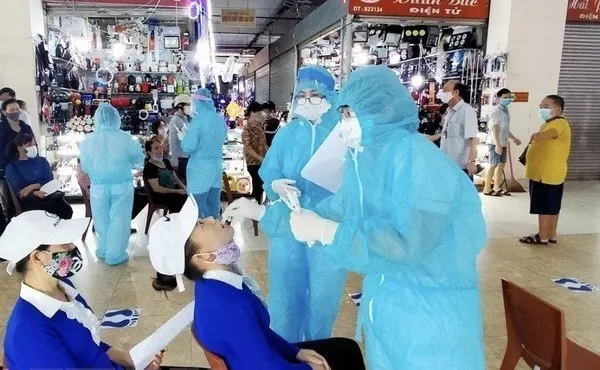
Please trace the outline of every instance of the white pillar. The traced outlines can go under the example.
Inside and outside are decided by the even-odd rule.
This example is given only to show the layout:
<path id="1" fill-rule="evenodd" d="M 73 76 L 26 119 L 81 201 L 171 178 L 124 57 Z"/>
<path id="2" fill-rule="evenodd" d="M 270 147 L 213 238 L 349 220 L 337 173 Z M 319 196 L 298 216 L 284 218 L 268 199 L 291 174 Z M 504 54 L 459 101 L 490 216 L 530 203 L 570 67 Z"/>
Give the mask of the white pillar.
<path id="1" fill-rule="evenodd" d="M 513 146 L 513 166 L 517 178 L 524 178 L 524 167 L 516 161 L 530 137 L 542 123 L 537 114 L 540 101 L 547 95 L 557 93 L 558 87 L 568 0 L 492 0 L 491 5 L 487 49 L 487 55 L 508 52 L 506 87 L 515 92 L 529 92 L 529 103 L 514 103 L 510 105 L 511 119 L 511 131 L 525 143 L 520 147 Z"/>
<path id="2" fill-rule="evenodd" d="M 5 31 L 0 38 L 0 87 L 10 87 L 14 89 L 18 98 L 26 102 L 30 113 L 32 130 L 38 138 L 41 133 L 38 114 L 40 108 L 37 97 L 35 77 L 36 68 L 33 35 L 40 34 L 46 37 L 42 4 L 42 0 L 22 0 L 18 1 L 0 0 L 3 10 L 0 14 L 0 23 Z"/>

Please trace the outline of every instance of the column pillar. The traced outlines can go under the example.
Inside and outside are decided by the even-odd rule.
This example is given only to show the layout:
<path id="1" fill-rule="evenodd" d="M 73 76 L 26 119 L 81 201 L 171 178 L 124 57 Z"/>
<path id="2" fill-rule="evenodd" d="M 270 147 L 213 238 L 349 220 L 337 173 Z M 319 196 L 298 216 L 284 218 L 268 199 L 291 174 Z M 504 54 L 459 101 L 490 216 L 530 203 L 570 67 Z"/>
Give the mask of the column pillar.
<path id="1" fill-rule="evenodd" d="M 38 114 L 40 108 L 37 97 L 35 75 L 36 71 L 34 43 L 33 36 L 39 34 L 46 36 L 42 0 L 22 0 L 18 1 L 0 0 L 5 6 L 4 11 L 0 13 L 0 23 L 5 31 L 0 38 L 0 87 L 10 87 L 14 89 L 18 98 L 26 102 L 31 118 L 31 124 L 34 134 L 39 138 L 41 131 Z"/>
<path id="2" fill-rule="evenodd" d="M 510 105 L 511 119 L 511 131 L 524 142 L 521 147 L 513 146 L 513 166 L 517 178 L 524 179 L 524 167 L 516 161 L 532 134 L 537 131 L 542 123 L 537 114 L 540 101 L 547 95 L 557 93 L 558 87 L 568 0 L 491 0 L 487 48 L 487 55 L 502 53 L 508 53 L 506 80 L 506 87 L 514 92 L 529 92 L 529 102 L 515 103 Z"/>

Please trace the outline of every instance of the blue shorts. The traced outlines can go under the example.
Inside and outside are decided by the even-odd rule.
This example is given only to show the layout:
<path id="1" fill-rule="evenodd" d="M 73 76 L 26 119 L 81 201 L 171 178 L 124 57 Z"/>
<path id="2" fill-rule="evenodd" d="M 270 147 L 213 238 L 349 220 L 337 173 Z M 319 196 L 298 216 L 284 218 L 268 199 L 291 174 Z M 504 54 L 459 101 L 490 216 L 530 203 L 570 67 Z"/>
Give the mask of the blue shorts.
<path id="1" fill-rule="evenodd" d="M 489 162 L 491 166 L 496 166 L 500 164 L 505 164 L 507 161 L 507 151 L 506 146 L 504 149 L 502 153 L 502 155 L 498 155 L 495 151 L 496 146 L 492 144 L 488 144 L 489 154 Z"/>
<path id="2" fill-rule="evenodd" d="M 530 198 L 530 213 L 537 215 L 558 215 L 560 212 L 563 194 L 564 184 L 556 185 L 550 185 L 530 180 L 529 186 Z"/>

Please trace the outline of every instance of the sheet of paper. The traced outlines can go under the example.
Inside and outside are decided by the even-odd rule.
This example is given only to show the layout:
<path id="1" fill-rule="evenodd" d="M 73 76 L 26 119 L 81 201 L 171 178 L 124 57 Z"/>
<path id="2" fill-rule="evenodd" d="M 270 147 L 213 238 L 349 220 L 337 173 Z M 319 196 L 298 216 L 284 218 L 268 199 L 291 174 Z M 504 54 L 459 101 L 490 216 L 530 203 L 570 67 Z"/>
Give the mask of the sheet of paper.
<path id="1" fill-rule="evenodd" d="M 308 162 L 301 172 L 302 177 L 327 190 L 333 193 L 337 192 L 341 186 L 345 167 L 345 157 L 348 150 L 346 142 L 342 138 L 341 124 L 337 124 L 329 135 Z"/>
<path id="2" fill-rule="evenodd" d="M 167 347 L 193 320 L 194 312 L 194 300 L 164 324 L 156 331 L 137 345 L 131 349 L 129 353 L 133 361 L 136 370 L 143 370 L 150 364 L 156 354 Z"/>
<path id="3" fill-rule="evenodd" d="M 56 179 L 54 179 L 44 185 L 40 188 L 40 191 L 44 192 L 48 195 L 60 190 L 63 186 L 62 182 Z"/>

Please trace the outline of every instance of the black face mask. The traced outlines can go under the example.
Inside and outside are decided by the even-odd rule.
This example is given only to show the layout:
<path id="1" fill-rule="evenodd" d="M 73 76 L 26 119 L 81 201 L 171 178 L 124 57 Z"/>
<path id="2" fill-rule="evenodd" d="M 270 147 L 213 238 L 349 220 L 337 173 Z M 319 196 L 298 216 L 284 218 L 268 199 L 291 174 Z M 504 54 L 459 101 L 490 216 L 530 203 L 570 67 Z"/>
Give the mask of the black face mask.
<path id="1" fill-rule="evenodd" d="M 72 250 L 67 252 L 47 252 L 52 254 L 50 264 L 44 267 L 48 274 L 57 279 L 67 278 L 71 277 L 83 267 L 83 261 L 82 256 L 77 247 Z"/>

